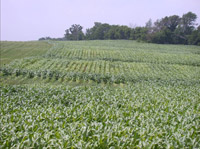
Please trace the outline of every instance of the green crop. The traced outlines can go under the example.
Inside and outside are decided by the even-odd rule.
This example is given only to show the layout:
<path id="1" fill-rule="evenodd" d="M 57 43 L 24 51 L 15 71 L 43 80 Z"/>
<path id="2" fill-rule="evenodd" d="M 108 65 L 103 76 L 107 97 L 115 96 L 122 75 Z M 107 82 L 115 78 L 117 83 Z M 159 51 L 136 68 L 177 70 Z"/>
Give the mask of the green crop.
<path id="1" fill-rule="evenodd" d="M 64 42 L 33 42 L 23 43 L 2 42 L 3 60 L 9 59 L 9 61 L 4 61 L 6 65 L 2 65 L 0 70 L 0 148 L 200 148 L 200 62 L 199 47 L 195 46 L 171 45 L 161 45 L 141 43 L 137 43 L 133 41 L 66 41 Z M 29 54 L 24 52 L 31 49 L 33 50 Z M 11 56 L 18 52 L 18 57 Z M 23 50 L 20 52 L 20 46 Z"/>
<path id="2" fill-rule="evenodd" d="M 158 84 L 145 82 L 127 86 L 123 88 L 103 87 L 57 87 L 53 88 L 45 87 L 42 88 L 37 86 L 32 87 L 16 86 L 6 86 L 0 88 L 1 94 L 1 107 L 0 112 L 1 116 L 0 121 L 1 125 L 0 144 L 2 148 L 9 147 L 19 148 L 30 147 L 38 148 L 41 147 L 48 147 L 64 148 L 68 147 L 83 148 L 107 148 L 111 147 L 134 148 L 142 148 L 146 147 L 153 148 L 183 148 L 185 147 L 200 148 L 200 137 L 199 133 L 200 127 L 200 89 L 199 85 L 194 86 L 174 85 L 165 85 L 161 86 Z"/>

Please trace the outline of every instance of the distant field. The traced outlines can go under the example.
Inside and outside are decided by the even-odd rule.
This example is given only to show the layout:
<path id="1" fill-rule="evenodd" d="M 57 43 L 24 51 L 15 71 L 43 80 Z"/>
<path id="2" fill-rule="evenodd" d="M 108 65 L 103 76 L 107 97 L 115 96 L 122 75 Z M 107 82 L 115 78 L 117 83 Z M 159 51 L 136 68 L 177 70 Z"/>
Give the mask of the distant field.
<path id="1" fill-rule="evenodd" d="M 49 49 L 50 49 L 51 45 L 46 42 L 13 42 L 1 41 L 1 47 L 0 51 L 1 55 L 0 60 L 1 66 L 5 64 L 7 64 L 12 61 L 16 59 L 19 59 L 27 57 L 36 56 L 43 54 Z"/>
<path id="2" fill-rule="evenodd" d="M 24 51 L 20 54 L 20 50 L 16 53 L 23 56 L 23 59 L 14 60 L 1 71 L 6 75 L 13 75 L 19 76 L 23 75 L 29 78 L 36 78 L 53 80 L 53 79 L 61 81 L 59 82 L 76 81 L 90 81 L 100 83 L 100 82 L 107 83 L 119 83 L 134 82 L 146 80 L 153 81 L 161 80 L 166 81 L 174 81 L 179 80 L 188 82 L 191 81 L 198 81 L 200 78 L 200 68 L 199 70 L 200 62 L 199 47 L 193 46 L 158 45 L 152 44 L 137 43 L 132 41 L 77 41 L 73 42 L 55 42 L 53 47 L 49 50 L 45 49 L 45 43 L 39 43 L 40 46 L 38 50 L 40 52 L 38 55 L 37 50 L 24 48 L 24 49 L 33 51 L 29 56 L 25 58 L 26 52 Z M 7 52 L 9 48 L 6 47 L 1 49 L 8 55 L 2 55 L 3 59 L 9 57 L 15 57 Z M 36 49 L 37 42 L 33 43 Z M 46 43 L 49 49 L 50 45 Z M 33 57 L 34 54 L 38 56 Z"/>
<path id="3" fill-rule="evenodd" d="M 3 148 L 27 148 L 25 147 L 40 148 L 44 147 L 51 148 L 151 148 L 200 148 L 200 55 L 200 47 L 196 46 L 172 45 L 160 45 L 121 40 L 117 41 L 77 41 L 55 42 L 1 42 L 1 62 L 6 65 L 1 65 L 0 74 L 0 90 L 1 94 L 0 107 L 0 146 Z"/>

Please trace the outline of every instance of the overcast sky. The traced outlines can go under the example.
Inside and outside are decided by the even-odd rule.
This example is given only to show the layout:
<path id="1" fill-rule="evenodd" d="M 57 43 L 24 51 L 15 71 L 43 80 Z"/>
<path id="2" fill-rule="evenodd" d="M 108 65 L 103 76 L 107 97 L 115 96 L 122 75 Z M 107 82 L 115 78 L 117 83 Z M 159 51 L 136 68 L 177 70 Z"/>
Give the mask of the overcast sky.
<path id="1" fill-rule="evenodd" d="M 173 15 L 177 15 L 181 16 L 186 13 L 190 11 L 194 13 L 198 16 L 197 23 L 200 24 L 200 0 L 1 0 L 1 40 L 19 41 L 36 40 L 41 37 L 45 37 L 48 36 L 57 38 L 58 37 L 63 37 L 66 29 L 67 29 L 73 24 L 79 24 L 83 26 L 84 30 L 93 26 L 95 22 L 107 23 L 112 24 L 132 26 L 144 26 L 145 24 L 150 18 L 154 21 L 163 17 Z"/>

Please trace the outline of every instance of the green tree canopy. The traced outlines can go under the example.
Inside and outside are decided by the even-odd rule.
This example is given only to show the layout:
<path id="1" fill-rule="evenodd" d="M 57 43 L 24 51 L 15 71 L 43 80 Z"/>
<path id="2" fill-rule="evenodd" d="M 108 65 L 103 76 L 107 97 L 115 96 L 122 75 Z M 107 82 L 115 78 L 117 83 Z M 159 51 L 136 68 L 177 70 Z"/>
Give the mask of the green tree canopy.
<path id="1" fill-rule="evenodd" d="M 81 25 L 77 24 L 73 24 L 70 28 L 65 31 L 66 32 L 65 37 L 65 39 L 70 40 L 80 40 L 84 39 L 84 35 L 82 30 L 83 28 Z"/>

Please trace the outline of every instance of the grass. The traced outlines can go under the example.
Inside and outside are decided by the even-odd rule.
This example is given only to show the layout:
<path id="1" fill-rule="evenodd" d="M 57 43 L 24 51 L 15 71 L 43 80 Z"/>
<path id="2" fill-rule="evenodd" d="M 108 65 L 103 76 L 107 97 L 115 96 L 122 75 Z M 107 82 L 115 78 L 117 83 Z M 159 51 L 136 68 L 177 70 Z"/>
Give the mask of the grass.
<path id="1" fill-rule="evenodd" d="M 0 146 L 3 148 L 63 148 L 200 148 L 200 136 L 199 134 L 200 126 L 200 47 L 196 46 L 170 45 L 162 45 L 139 43 L 132 41 L 69 41 L 65 42 L 30 42 L 17 46 L 20 43 L 6 42 L 1 50 L 4 51 L 3 60 L 5 64 L 0 70 L 0 90 L 1 94 L 0 107 Z M 20 46 L 24 49 L 20 53 Z M 12 56 L 18 52 L 18 56 Z M 9 61 L 5 61 L 6 57 Z"/>
<path id="2" fill-rule="evenodd" d="M 51 45 L 46 42 L 15 42 L 1 41 L 0 46 L 1 46 L 0 53 L 1 53 L 0 62 L 1 66 L 4 66 L 2 65 L 7 64 L 16 59 L 21 59 L 26 57 L 37 56 L 41 55 L 45 53 L 50 49 Z"/>

